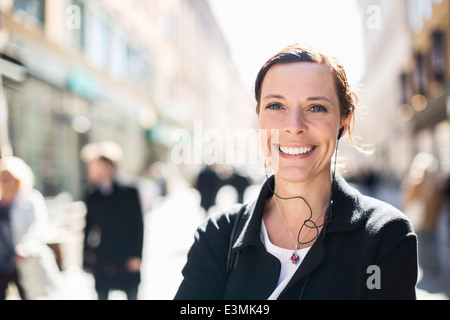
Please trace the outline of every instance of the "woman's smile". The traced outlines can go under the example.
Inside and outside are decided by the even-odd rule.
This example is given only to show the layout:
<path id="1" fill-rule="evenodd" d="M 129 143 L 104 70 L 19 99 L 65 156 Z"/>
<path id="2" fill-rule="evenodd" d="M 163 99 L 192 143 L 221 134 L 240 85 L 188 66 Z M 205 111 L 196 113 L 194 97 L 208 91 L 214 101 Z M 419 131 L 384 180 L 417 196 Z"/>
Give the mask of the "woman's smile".
<path id="1" fill-rule="evenodd" d="M 279 149 L 278 150 L 281 156 L 288 157 L 303 157 L 301 158 L 308 156 L 314 152 L 316 150 L 317 146 L 288 146 L 276 144 L 274 144 L 275 149 Z"/>

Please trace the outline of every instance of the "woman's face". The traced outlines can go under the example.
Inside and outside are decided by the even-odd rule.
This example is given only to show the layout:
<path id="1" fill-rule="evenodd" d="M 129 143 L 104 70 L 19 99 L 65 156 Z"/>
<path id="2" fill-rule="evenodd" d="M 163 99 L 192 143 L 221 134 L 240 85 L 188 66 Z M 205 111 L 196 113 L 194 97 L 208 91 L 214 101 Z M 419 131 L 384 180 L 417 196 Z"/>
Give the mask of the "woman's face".
<path id="1" fill-rule="evenodd" d="M 262 83 L 259 118 L 260 129 L 263 134 L 261 142 L 264 153 L 275 173 L 287 181 L 297 182 L 310 180 L 320 176 L 326 177 L 330 175 L 331 159 L 334 153 L 339 130 L 343 124 L 347 127 L 349 119 L 341 121 L 339 104 L 339 100 L 337 95 L 334 76 L 330 68 L 322 64 L 306 62 L 274 64 L 268 71 Z"/>

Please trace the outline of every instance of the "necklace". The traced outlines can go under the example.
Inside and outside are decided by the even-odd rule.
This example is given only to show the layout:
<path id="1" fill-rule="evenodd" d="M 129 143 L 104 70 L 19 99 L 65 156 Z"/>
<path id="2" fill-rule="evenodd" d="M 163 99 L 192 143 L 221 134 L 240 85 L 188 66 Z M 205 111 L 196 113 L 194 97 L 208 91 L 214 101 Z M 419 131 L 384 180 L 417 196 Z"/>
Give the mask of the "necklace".
<path id="1" fill-rule="evenodd" d="M 294 250 L 292 255 L 291 255 L 290 259 L 293 264 L 297 264 L 300 259 L 298 253 L 297 255 L 298 247 L 301 243 L 301 241 L 312 227 L 308 227 L 308 228 L 305 233 L 300 237 L 302 238 L 296 240 L 293 235 L 283 215 L 277 202 L 276 197 L 273 197 L 274 200 L 279 213 L 291 237 L 295 244 Z M 313 223 L 312 224 L 316 227 L 314 228 L 320 228 L 316 224 L 317 220 L 323 215 L 326 210 L 327 206 L 325 208 L 319 216 L 313 222 L 309 219 L 305 221 L 301 229 L 300 228 L 300 232 L 304 225 L 305 226 L 308 221 Z"/>

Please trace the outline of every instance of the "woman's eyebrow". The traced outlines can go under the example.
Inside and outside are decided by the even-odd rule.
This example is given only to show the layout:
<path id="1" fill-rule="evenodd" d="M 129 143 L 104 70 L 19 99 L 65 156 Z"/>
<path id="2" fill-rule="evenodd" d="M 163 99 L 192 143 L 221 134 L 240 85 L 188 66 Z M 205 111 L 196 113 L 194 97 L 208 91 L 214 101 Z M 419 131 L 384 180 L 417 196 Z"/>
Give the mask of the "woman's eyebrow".
<path id="1" fill-rule="evenodd" d="M 323 100 L 327 101 L 331 103 L 332 102 L 331 99 L 327 98 L 329 97 L 323 96 L 317 96 L 315 97 L 310 97 L 306 100 L 313 101 L 323 101 Z"/>
<path id="2" fill-rule="evenodd" d="M 281 95 L 277 94 L 266 94 L 268 95 L 264 96 L 263 100 L 270 99 L 278 99 L 285 100 L 285 97 Z"/>
<path id="3" fill-rule="evenodd" d="M 270 99 L 278 99 L 285 100 L 287 99 L 283 96 L 279 94 L 272 94 L 270 93 L 263 97 L 263 100 Z M 310 97 L 306 100 L 311 101 L 323 101 L 323 100 L 327 101 L 331 103 L 332 101 L 328 97 L 324 96 L 312 96 L 314 97 Z"/>

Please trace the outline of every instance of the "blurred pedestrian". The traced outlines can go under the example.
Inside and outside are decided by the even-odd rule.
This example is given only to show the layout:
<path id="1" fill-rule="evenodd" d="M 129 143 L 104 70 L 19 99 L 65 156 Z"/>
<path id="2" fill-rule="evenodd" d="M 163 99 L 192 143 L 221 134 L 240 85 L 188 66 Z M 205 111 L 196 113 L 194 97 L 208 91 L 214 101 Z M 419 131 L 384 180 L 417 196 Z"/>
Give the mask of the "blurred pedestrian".
<path id="1" fill-rule="evenodd" d="M 445 183 L 439 178 L 438 171 L 438 160 L 430 153 L 423 152 L 416 155 L 413 160 L 410 170 L 402 183 L 402 200 L 403 210 L 411 221 L 418 236 L 419 252 L 419 262 L 425 268 L 429 268 L 430 271 L 435 274 L 439 272 L 439 258 L 437 246 L 437 226 L 443 209 L 445 204 Z"/>
<path id="2" fill-rule="evenodd" d="M 243 203 L 244 201 L 244 197 L 246 189 L 250 186 L 251 182 L 249 178 L 249 177 L 242 173 L 237 169 L 233 167 L 233 171 L 231 175 L 224 183 L 225 184 L 233 186 L 236 190 L 238 196 L 237 203 Z"/>
<path id="3" fill-rule="evenodd" d="M 92 188 L 87 191 L 84 201 L 87 207 L 83 256 L 83 267 L 85 271 L 92 273 L 95 280 L 95 287 L 99 300 L 107 300 L 110 290 L 120 290 L 125 292 L 128 300 L 138 300 L 138 290 L 141 279 L 141 267 L 143 243 L 143 214 L 138 191 L 136 187 L 119 182 L 116 176 L 117 166 L 122 157 L 122 149 L 114 142 L 101 142 L 86 145 L 81 152 L 81 156 L 86 164 L 87 179 Z"/>
<path id="4" fill-rule="evenodd" d="M 349 185 L 341 175 L 336 173 L 336 164 L 332 159 L 337 153 L 339 140 L 345 135 L 352 136 L 354 109 L 357 101 L 348 84 L 343 66 L 333 57 L 311 47 L 297 44 L 286 48 L 268 60 L 259 72 L 255 85 L 256 110 L 259 117 L 259 128 L 264 133 L 261 143 L 263 153 L 274 174 L 267 177 L 255 199 L 234 206 L 207 219 L 198 229 L 182 273 L 184 277 L 174 299 L 250 299 L 254 300 L 277 299 L 283 300 L 306 299 L 416 299 L 415 287 L 418 275 L 416 237 L 406 216 L 389 204 L 364 195 Z"/>
<path id="5" fill-rule="evenodd" d="M 214 206 L 216 202 L 216 198 L 217 194 L 223 183 L 222 180 L 217 173 L 213 165 L 206 165 L 199 173 L 197 179 L 195 187 L 199 191 L 200 195 L 200 205 L 204 210 L 207 215 L 209 210 L 209 209 Z"/>
<path id="6" fill-rule="evenodd" d="M 0 159 L 0 192 L 1 196 L 0 203 L 0 300 L 6 299 L 6 292 L 10 283 L 14 283 L 22 300 L 27 300 L 48 297 L 59 289 L 60 274 L 54 254 L 46 244 L 43 231 L 48 220 L 48 213 L 43 195 L 34 187 L 34 175 L 31 169 L 22 159 L 13 156 Z"/>

